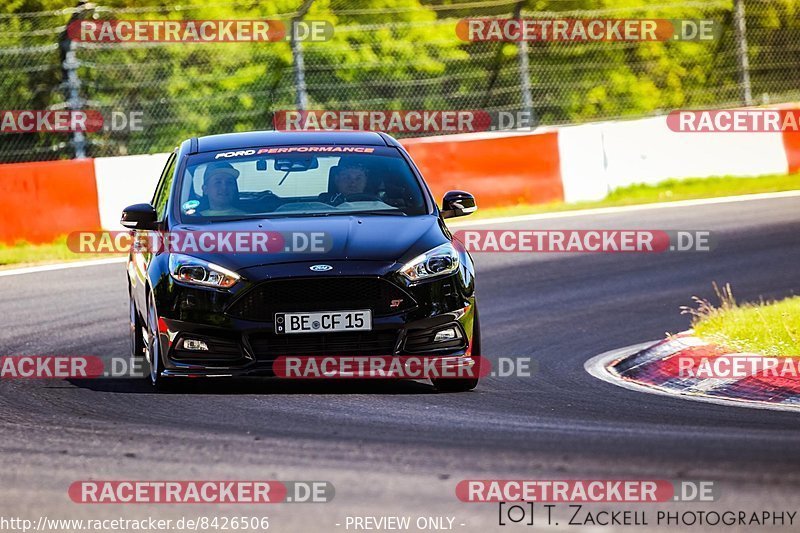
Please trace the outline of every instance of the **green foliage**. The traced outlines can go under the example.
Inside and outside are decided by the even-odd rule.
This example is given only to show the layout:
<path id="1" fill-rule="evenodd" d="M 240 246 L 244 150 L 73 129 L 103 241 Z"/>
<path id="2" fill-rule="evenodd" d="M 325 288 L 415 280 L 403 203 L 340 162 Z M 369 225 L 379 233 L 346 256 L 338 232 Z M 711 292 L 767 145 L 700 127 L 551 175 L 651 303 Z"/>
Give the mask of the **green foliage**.
<path id="1" fill-rule="evenodd" d="M 771 357 L 789 356 L 800 357 L 800 297 L 791 297 L 779 301 L 752 303 L 739 303 L 735 300 L 730 285 L 720 288 L 714 285 L 720 303 L 716 305 L 706 300 L 695 297 L 696 307 L 684 309 L 686 313 L 693 315 L 692 323 L 695 334 L 710 341 L 744 353 L 755 353 Z"/>
<path id="2" fill-rule="evenodd" d="M 578 43 L 529 42 L 529 76 L 535 113 L 542 124 L 558 124 L 663 113 L 675 108 L 738 105 L 740 100 L 735 41 L 732 29 L 733 0 L 694 2 L 684 0 L 544 0 L 481 2 L 446 0 L 314 0 L 304 20 L 326 20 L 336 28 L 330 41 L 302 43 L 310 109 L 477 109 L 514 111 L 522 108 L 518 46 L 514 43 L 460 41 L 455 31 L 457 21 L 469 17 L 510 17 L 519 6 L 522 17 L 712 19 L 721 27 L 719 40 L 698 42 Z M 144 132 L 90 133 L 90 156 L 165 151 L 187 136 L 271 128 L 273 111 L 294 108 L 296 99 L 293 58 L 289 42 L 262 43 L 116 44 L 75 43 L 82 96 L 87 108 L 109 111 L 142 111 Z M 0 91 L 4 109 L 46 109 L 65 104 L 59 41 L 76 3 L 55 0 L 6 0 L 0 16 Z M 788 101 L 800 97 L 797 48 L 800 43 L 800 0 L 745 0 L 753 93 L 759 101 Z M 206 0 L 181 0 L 173 5 L 159 0 L 101 0 L 88 16 L 103 19 L 279 19 L 288 25 L 304 0 L 237 0 L 227 5 Z M 66 134 L 5 135 L 0 150 L 0 161 L 70 157 L 72 153 Z"/>

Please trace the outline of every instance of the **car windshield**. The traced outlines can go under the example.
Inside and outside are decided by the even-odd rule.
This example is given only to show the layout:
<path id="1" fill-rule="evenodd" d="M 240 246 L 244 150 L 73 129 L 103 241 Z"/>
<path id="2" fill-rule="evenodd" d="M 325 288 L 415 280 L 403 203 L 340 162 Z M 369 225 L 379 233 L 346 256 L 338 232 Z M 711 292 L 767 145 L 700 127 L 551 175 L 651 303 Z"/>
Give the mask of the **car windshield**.
<path id="1" fill-rule="evenodd" d="M 421 187 L 408 164 L 396 149 L 387 147 L 345 146 L 294 146 L 257 148 L 197 154 L 189 156 L 180 187 L 180 219 L 185 222 L 197 222 L 249 218 L 265 218 L 295 216 L 328 216 L 342 214 L 380 214 L 404 216 L 425 214 L 427 210 Z"/>

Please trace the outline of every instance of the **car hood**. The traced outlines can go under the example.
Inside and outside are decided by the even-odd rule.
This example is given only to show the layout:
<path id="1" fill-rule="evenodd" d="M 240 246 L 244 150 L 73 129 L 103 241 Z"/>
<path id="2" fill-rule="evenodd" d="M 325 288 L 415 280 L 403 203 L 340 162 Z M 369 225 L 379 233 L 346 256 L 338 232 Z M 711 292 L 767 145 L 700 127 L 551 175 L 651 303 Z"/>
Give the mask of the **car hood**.
<path id="1" fill-rule="evenodd" d="M 287 247 L 294 238 L 301 245 L 303 236 L 322 234 L 325 251 L 310 251 L 266 253 L 236 252 L 230 253 L 208 252 L 189 250 L 187 254 L 227 267 L 236 271 L 257 266 L 296 262 L 358 261 L 405 262 L 431 248 L 448 241 L 438 217 L 431 215 L 416 216 L 378 215 L 338 215 L 334 216 L 264 219 L 224 222 L 205 225 L 180 225 L 173 227 L 171 231 L 212 232 L 218 234 L 225 232 L 280 232 Z"/>

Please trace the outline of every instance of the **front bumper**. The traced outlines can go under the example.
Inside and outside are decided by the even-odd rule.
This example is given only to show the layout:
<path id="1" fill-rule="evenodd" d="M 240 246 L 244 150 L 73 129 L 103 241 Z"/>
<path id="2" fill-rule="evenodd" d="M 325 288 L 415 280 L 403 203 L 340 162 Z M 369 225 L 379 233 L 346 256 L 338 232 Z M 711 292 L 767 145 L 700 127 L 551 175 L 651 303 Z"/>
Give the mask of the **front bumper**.
<path id="1" fill-rule="evenodd" d="M 474 287 L 463 283 L 461 275 L 457 273 L 441 279 L 402 285 L 403 281 L 389 276 L 378 277 L 408 294 L 414 305 L 405 305 L 401 311 L 373 316 L 371 332 L 341 332 L 276 335 L 274 322 L 268 314 L 257 320 L 249 320 L 228 312 L 258 284 L 253 284 L 235 294 L 224 294 L 210 289 L 191 287 L 168 280 L 169 286 L 157 293 L 163 375 L 179 377 L 275 376 L 274 363 L 280 356 L 382 356 L 421 356 L 447 359 L 458 358 L 469 359 L 475 312 Z M 456 340 L 434 343 L 435 332 L 450 328 L 456 329 L 459 336 Z M 191 351 L 183 348 L 183 339 L 203 340 L 209 351 Z M 291 302 L 286 311 L 315 311 L 335 309 L 298 309 L 297 302 Z M 375 302 L 374 308 L 380 308 L 386 302 Z"/>

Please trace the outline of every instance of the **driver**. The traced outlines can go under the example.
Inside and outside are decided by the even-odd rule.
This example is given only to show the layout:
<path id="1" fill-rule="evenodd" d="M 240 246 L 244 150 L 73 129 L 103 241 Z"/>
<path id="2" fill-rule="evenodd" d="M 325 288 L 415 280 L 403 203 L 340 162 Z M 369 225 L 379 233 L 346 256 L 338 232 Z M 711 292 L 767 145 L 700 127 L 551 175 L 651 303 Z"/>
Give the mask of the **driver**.
<path id="1" fill-rule="evenodd" d="M 337 205 L 347 201 L 347 195 L 364 194 L 368 180 L 366 169 L 361 164 L 349 164 L 345 166 L 340 165 L 337 172 L 334 177 L 334 185 L 337 192 L 328 193 L 324 193 L 319 196 L 321 200 L 332 205 Z"/>
<path id="2" fill-rule="evenodd" d="M 335 184 L 338 192 L 345 195 L 358 194 L 364 193 L 367 183 L 367 175 L 364 167 L 358 165 L 346 167 L 339 172 L 335 179 Z"/>
<path id="3" fill-rule="evenodd" d="M 237 180 L 240 173 L 228 162 L 213 162 L 206 167 L 202 189 L 204 197 L 208 200 L 208 209 L 199 212 L 204 216 L 226 216 L 247 214 L 235 206 L 239 200 L 239 193 Z"/>

